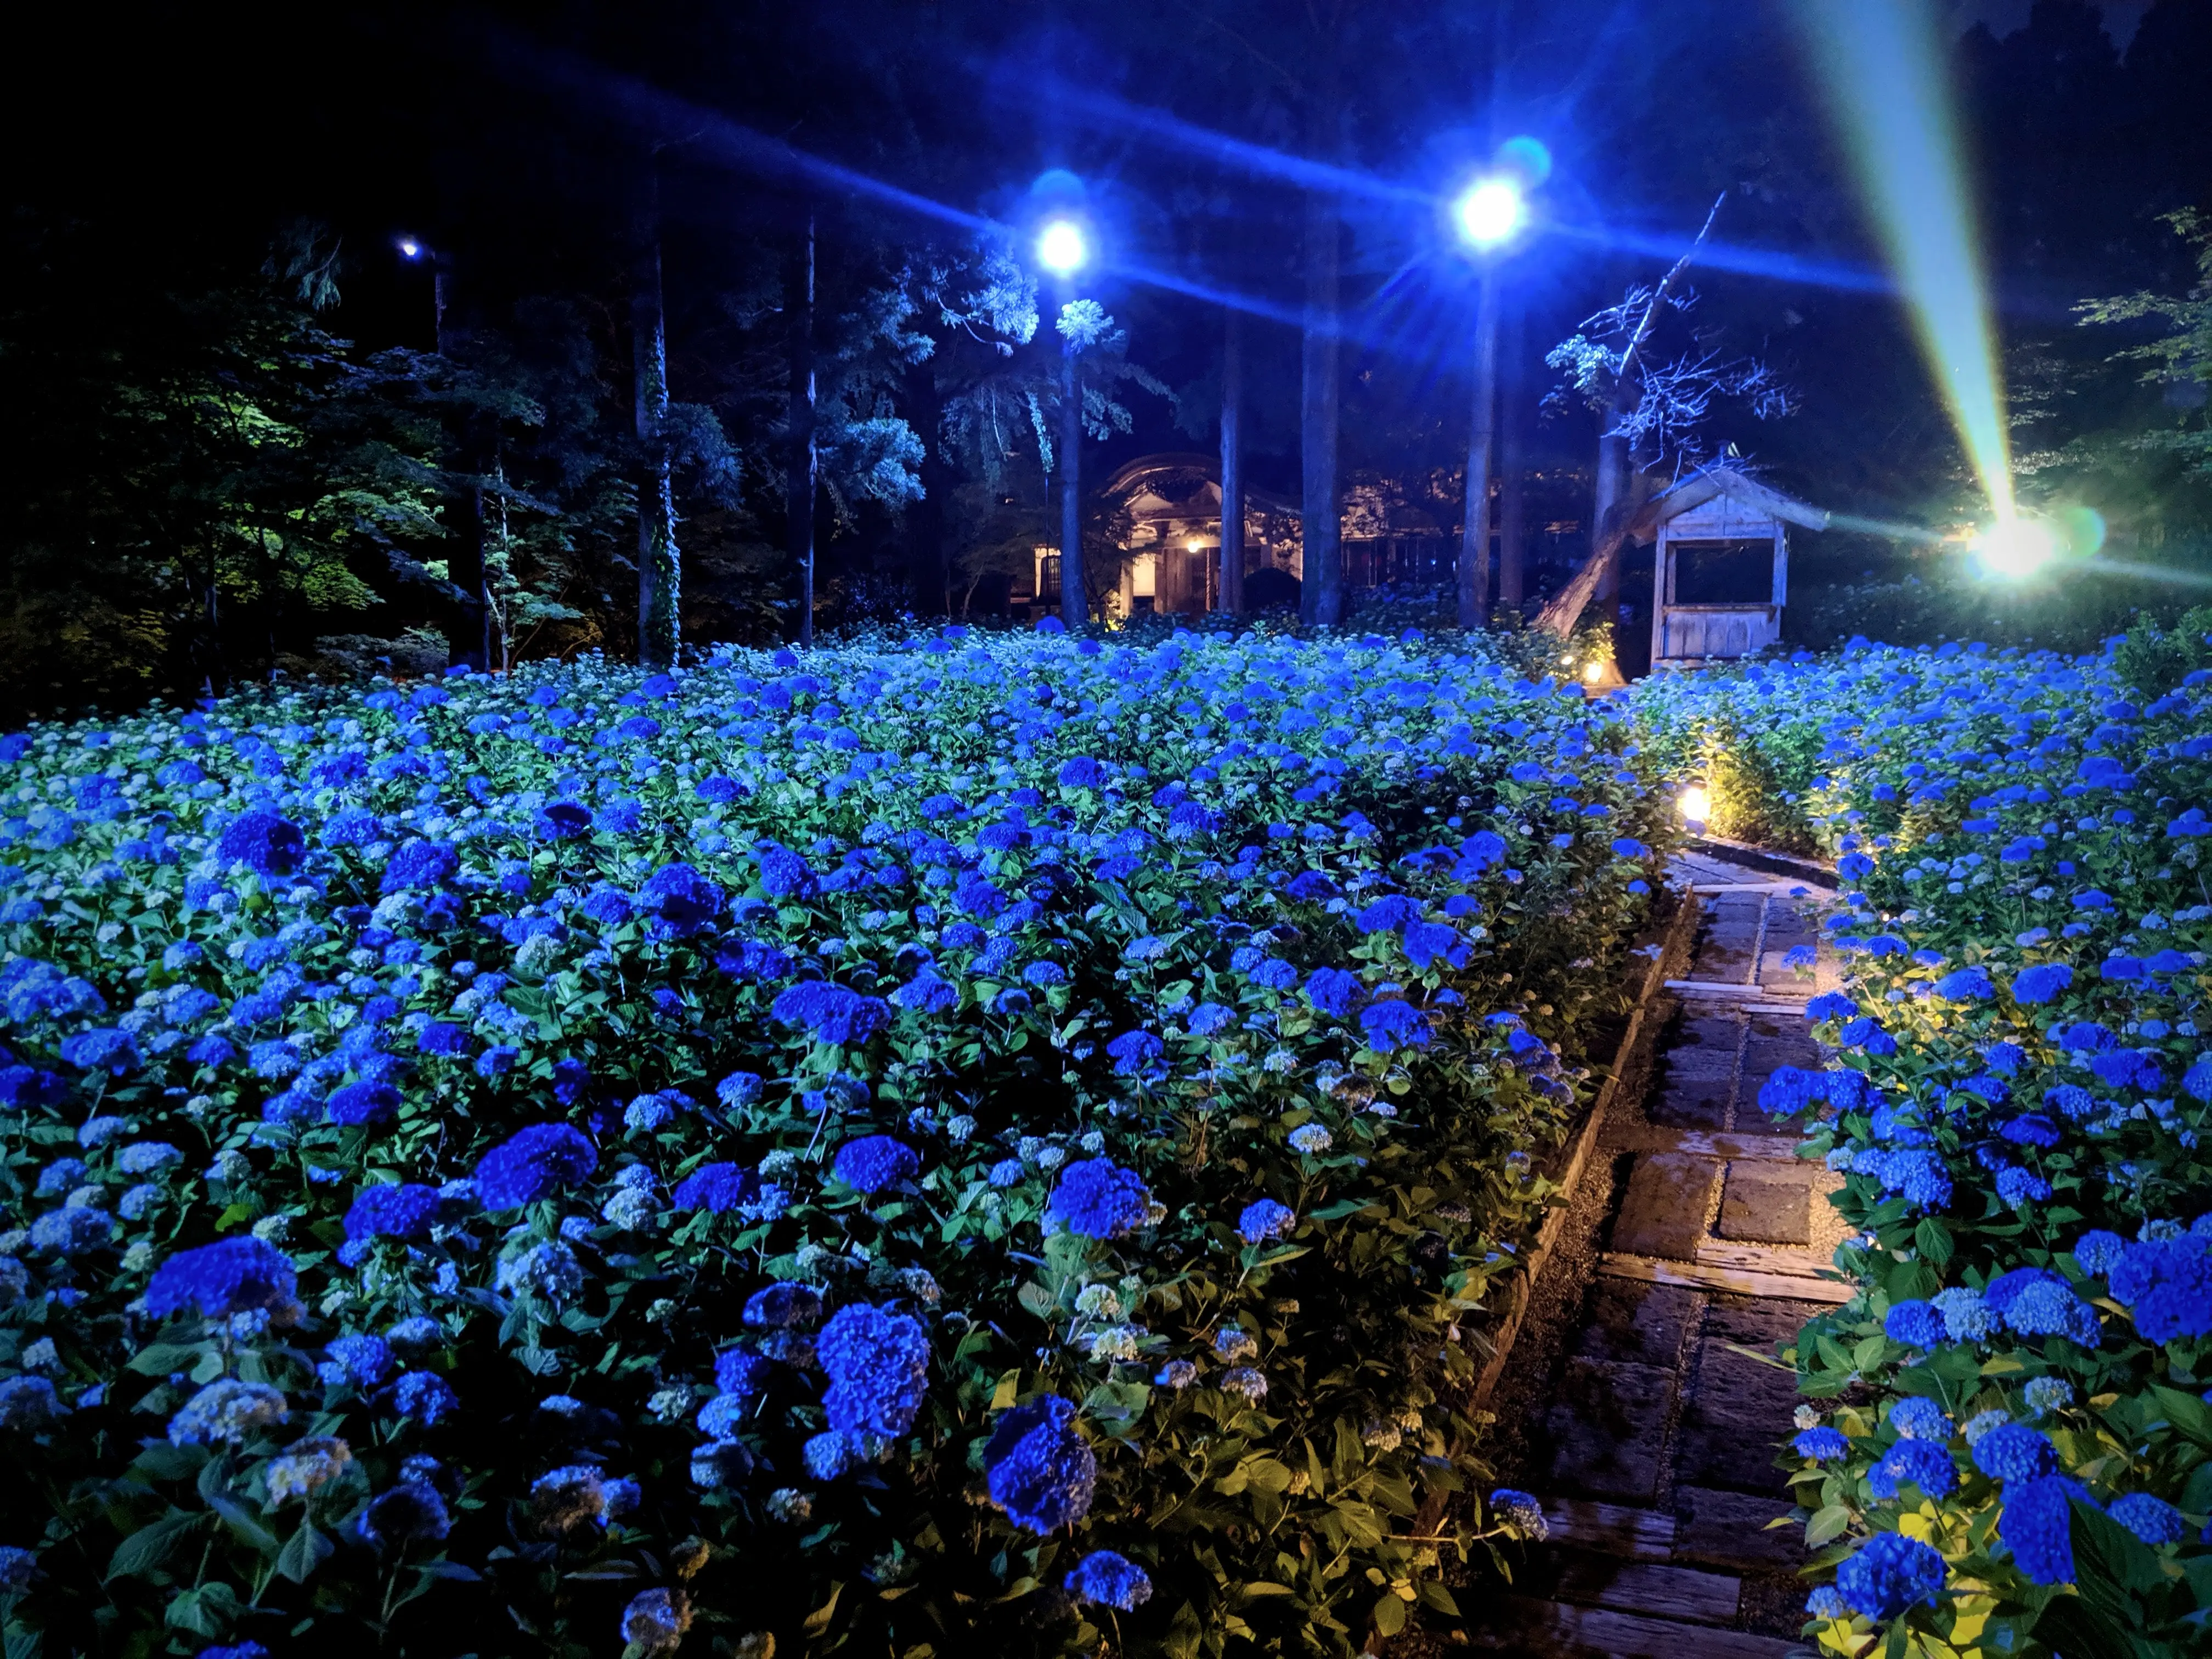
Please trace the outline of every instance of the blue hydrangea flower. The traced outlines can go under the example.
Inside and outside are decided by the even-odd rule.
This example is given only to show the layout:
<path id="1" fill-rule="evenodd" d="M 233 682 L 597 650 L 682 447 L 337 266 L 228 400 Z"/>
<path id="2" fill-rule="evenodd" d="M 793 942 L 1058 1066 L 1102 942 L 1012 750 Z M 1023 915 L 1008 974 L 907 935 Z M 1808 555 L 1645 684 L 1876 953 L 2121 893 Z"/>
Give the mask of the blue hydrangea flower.
<path id="1" fill-rule="evenodd" d="M 2051 1001 L 2071 986 L 2073 980 L 2073 969 L 2064 963 L 2051 963 L 2032 966 L 2023 969 L 2014 976 L 2010 988 L 2014 1000 L 2022 1005 L 2037 1005 Z"/>
<path id="2" fill-rule="evenodd" d="M 1042 1534 L 1082 1521 L 1090 1510 L 1097 1479 L 1096 1458 L 1074 1425 L 1075 1408 L 1070 1401 L 1054 1395 L 1002 1412 L 983 1450 L 988 1497 L 1018 1525 Z"/>
<path id="3" fill-rule="evenodd" d="M 714 1215 L 750 1203 L 762 1191 L 757 1173 L 732 1162 L 716 1162 L 702 1165 L 678 1183 L 672 1195 L 674 1206 L 680 1210 L 703 1209 Z"/>
<path id="4" fill-rule="evenodd" d="M 400 1379 L 394 1394 L 394 1403 L 400 1415 L 429 1427 L 459 1407 L 459 1401 L 450 1386 L 437 1374 L 420 1370 L 410 1372 Z"/>
<path id="5" fill-rule="evenodd" d="M 1296 1224 L 1296 1215 L 1292 1210 L 1275 1200 L 1263 1198 L 1254 1201 L 1244 1208 L 1238 1218 L 1237 1231 L 1246 1243 L 1257 1245 L 1273 1238 L 1287 1236 Z"/>
<path id="6" fill-rule="evenodd" d="M 864 1195 L 872 1195 L 884 1188 L 912 1178 L 919 1170 L 919 1159 L 913 1149 L 890 1135 L 872 1135 L 848 1141 L 840 1148 L 832 1164 L 832 1172 L 836 1179 Z"/>
<path id="7" fill-rule="evenodd" d="M 1988 1431 L 1973 1445 L 1972 1455 L 1977 1468 L 1994 1480 L 2004 1481 L 2026 1481 L 2054 1473 L 2057 1468 L 2055 1449 L 2046 1437 L 2025 1425 L 2008 1422 Z"/>
<path id="8" fill-rule="evenodd" d="M 330 1121 L 343 1126 L 363 1126 L 386 1123 L 396 1119 L 403 1101 L 399 1090 L 386 1083 L 359 1082 L 342 1086 L 331 1092 L 324 1107 Z"/>
<path id="9" fill-rule="evenodd" d="M 404 1480 L 372 1499 L 362 1513 L 359 1527 L 363 1540 L 380 1551 L 400 1548 L 413 1541 L 433 1542 L 445 1539 L 450 1529 L 450 1516 L 441 1494 L 426 1480 Z"/>
<path id="10" fill-rule="evenodd" d="M 1848 1455 L 1850 1441 L 1838 1430 L 1828 1425 L 1819 1425 L 1801 1431 L 1793 1438 L 1792 1448 L 1800 1456 L 1821 1462 L 1835 1461 Z"/>
<path id="11" fill-rule="evenodd" d="M 2051 1474 L 2007 1487 L 1998 1525 L 1999 1536 L 2013 1553 L 2016 1565 L 2031 1581 L 2045 1586 L 2072 1583 L 2076 1573 L 2070 1540 L 2070 1499 L 2094 1502 L 2082 1485 L 2064 1475 Z"/>
<path id="12" fill-rule="evenodd" d="M 585 1182 L 597 1167 L 598 1153 L 585 1137 L 570 1125 L 549 1123 L 529 1126 L 485 1154 L 476 1168 L 475 1177 L 479 1200 L 489 1211 L 516 1208 L 549 1195 L 557 1186 Z"/>
<path id="13" fill-rule="evenodd" d="M 257 809 L 241 813 L 225 827 L 217 842 L 216 856 L 224 865 L 242 864 L 260 876 L 280 876 L 292 872 L 307 848 L 304 835 L 299 827 L 271 811 Z"/>
<path id="14" fill-rule="evenodd" d="M 1948 1441 L 1952 1432 L 1952 1420 L 1936 1401 L 1922 1396 L 1908 1396 L 1893 1402 L 1887 1413 L 1889 1422 L 1901 1437 L 1937 1442 Z"/>
<path id="15" fill-rule="evenodd" d="M 1944 1340 L 1946 1334 L 1943 1317 L 1932 1304 L 1924 1300 L 1909 1300 L 1894 1304 L 1885 1317 L 1884 1330 L 1889 1339 L 1911 1347 L 1931 1348 Z"/>
<path id="16" fill-rule="evenodd" d="M 655 871 L 639 892 L 640 908 L 651 919 L 654 933 L 667 938 L 689 938 L 708 928 L 720 916 L 728 897 L 723 890 L 688 864 L 677 861 Z"/>
<path id="17" fill-rule="evenodd" d="M 1310 974 L 1304 987 L 1306 996 L 1316 1009 L 1339 1019 L 1348 1016 L 1362 997 L 1363 987 L 1358 974 L 1341 969 L 1321 968 Z"/>
<path id="18" fill-rule="evenodd" d="M 1146 1571 L 1114 1551 L 1100 1550 L 1088 1553 L 1064 1579 L 1064 1588 L 1079 1602 L 1094 1602 L 1131 1612 L 1151 1597 L 1153 1587 Z"/>
<path id="19" fill-rule="evenodd" d="M 1838 1569 L 1836 1592 L 1852 1610 L 1879 1623 L 1893 1620 L 1917 1603 L 1932 1604 L 1948 1579 L 1948 1567 L 1942 1554 L 1926 1544 L 1896 1532 L 1877 1532 Z"/>
<path id="20" fill-rule="evenodd" d="M 155 1271 L 144 1297 L 149 1314 L 163 1319 L 190 1308 L 209 1319 L 226 1318 L 238 1313 L 285 1305 L 295 1300 L 297 1277 L 289 1259 L 272 1244 L 250 1235 L 225 1239 L 173 1255 Z"/>
<path id="21" fill-rule="evenodd" d="M 1118 1075 L 1142 1076 L 1152 1073 L 1164 1059 L 1164 1044 L 1159 1036 L 1149 1031 L 1137 1030 L 1121 1033 L 1107 1044 L 1107 1052 Z"/>
<path id="22" fill-rule="evenodd" d="M 2173 1505 L 2146 1492 L 2132 1492 L 2114 1499 L 2106 1510 L 2112 1517 L 2148 1546 L 2154 1548 L 2181 1541 L 2188 1529 L 2183 1516 Z"/>
<path id="23" fill-rule="evenodd" d="M 864 1303 L 841 1309 L 824 1326 L 816 1346 L 817 1358 L 830 1383 L 823 1398 L 831 1428 L 848 1434 L 897 1437 L 910 1429 L 926 1389 L 929 1353 L 927 1339 L 918 1321 Z"/>
<path id="24" fill-rule="evenodd" d="M 1145 1224 L 1151 1205 L 1151 1195 L 1139 1176 L 1104 1158 L 1074 1161 L 1065 1167 L 1048 1205 L 1047 1219 L 1081 1236 L 1101 1240 L 1117 1239 Z"/>
<path id="25" fill-rule="evenodd" d="M 353 1334 L 335 1338 L 327 1346 L 331 1365 L 325 1370 L 336 1369 L 337 1378 L 325 1377 L 325 1381 L 340 1380 L 361 1386 L 372 1386 L 382 1382 L 392 1370 L 395 1363 L 390 1346 L 382 1338 L 365 1334 Z"/>
<path id="26" fill-rule="evenodd" d="M 826 981 L 808 981 L 792 986 L 779 994 L 771 1006 L 772 1016 L 786 1024 L 804 1027 L 817 1042 L 861 1047 L 887 1027 L 890 1022 L 890 1006 L 884 999 L 863 995 Z"/>
<path id="27" fill-rule="evenodd" d="M 1904 1485 L 1915 1486 L 1928 1498 L 1942 1498 L 1957 1484 L 1957 1468 L 1949 1452 L 1941 1443 L 1928 1440 L 1909 1439 L 1898 1441 L 1868 1473 L 1869 1487 L 1878 1499 L 1894 1500 Z"/>
<path id="28" fill-rule="evenodd" d="M 1390 1053 L 1401 1047 L 1425 1047 L 1433 1036 L 1425 1014 L 1408 1003 L 1394 999 L 1371 1003 L 1359 1012 L 1358 1019 L 1361 1033 L 1369 1047 L 1379 1053 Z"/>
<path id="29" fill-rule="evenodd" d="M 383 1237 L 414 1243 L 428 1238 L 441 1204 L 438 1191 L 424 1184 L 377 1185 L 365 1188 L 357 1194 L 345 1218 L 343 1226 L 348 1240 L 368 1240 Z"/>

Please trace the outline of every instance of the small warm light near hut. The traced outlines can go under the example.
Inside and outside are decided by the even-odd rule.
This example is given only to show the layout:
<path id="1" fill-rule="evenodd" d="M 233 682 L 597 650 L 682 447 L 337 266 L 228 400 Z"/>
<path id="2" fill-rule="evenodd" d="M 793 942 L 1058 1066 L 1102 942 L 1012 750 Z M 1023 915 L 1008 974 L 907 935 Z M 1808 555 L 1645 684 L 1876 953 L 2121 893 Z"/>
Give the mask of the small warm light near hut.
<path id="1" fill-rule="evenodd" d="M 1603 659 L 1594 658 L 1583 663 L 1581 672 L 1581 678 L 1585 684 L 1596 684 L 1603 678 L 1604 669 Z"/>
<path id="2" fill-rule="evenodd" d="M 1678 811 L 1686 821 L 1701 824 L 1708 819 L 1711 808 L 1711 797 L 1705 786 L 1693 784 L 1682 789 L 1677 796 Z"/>
<path id="3" fill-rule="evenodd" d="M 1203 539 L 1194 535 L 1187 538 L 1186 544 L 1187 550 L 1194 554 L 1200 552 L 1205 545 Z"/>

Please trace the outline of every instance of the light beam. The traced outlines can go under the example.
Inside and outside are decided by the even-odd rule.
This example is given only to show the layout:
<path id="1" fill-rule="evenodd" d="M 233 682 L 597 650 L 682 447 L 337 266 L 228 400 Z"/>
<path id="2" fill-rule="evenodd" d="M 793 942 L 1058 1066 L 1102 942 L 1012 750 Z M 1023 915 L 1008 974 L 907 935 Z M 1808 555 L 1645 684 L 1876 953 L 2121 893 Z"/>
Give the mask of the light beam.
<path id="1" fill-rule="evenodd" d="M 2006 414 L 1990 319 L 1949 90 L 1942 71 L 1942 51 L 1926 7 L 1914 0 L 1802 0 L 1823 86 L 1848 142 L 1863 191 L 1911 308 L 1917 337 L 1978 477 L 2001 526 L 2017 518 L 2011 478 Z"/>

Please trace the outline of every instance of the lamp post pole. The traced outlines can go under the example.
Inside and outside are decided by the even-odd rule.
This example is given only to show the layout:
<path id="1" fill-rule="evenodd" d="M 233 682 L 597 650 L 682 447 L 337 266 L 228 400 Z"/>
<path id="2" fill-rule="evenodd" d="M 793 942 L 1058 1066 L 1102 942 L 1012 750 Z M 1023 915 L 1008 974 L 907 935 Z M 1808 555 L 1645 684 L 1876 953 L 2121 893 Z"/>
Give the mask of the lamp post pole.
<path id="1" fill-rule="evenodd" d="M 1061 471 L 1060 596 L 1062 624 L 1072 628 L 1089 619 L 1082 545 L 1079 447 L 1083 432 L 1079 344 L 1072 333 L 1063 340 L 1060 447 Z"/>
<path id="2" fill-rule="evenodd" d="M 1494 264 L 1486 262 L 1480 276 L 1475 331 L 1474 371 L 1474 391 L 1467 463 L 1462 539 L 1457 568 L 1456 621 L 1461 628 L 1486 627 L 1490 619 L 1491 551 L 1490 523 L 1491 453 L 1495 429 L 1499 302 L 1498 274 Z"/>

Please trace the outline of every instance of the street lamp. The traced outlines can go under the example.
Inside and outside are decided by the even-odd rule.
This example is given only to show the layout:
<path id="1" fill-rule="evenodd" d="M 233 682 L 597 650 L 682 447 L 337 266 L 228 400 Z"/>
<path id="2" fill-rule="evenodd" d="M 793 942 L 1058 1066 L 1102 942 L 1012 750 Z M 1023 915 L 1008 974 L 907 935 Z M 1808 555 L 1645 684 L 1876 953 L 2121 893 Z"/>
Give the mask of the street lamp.
<path id="1" fill-rule="evenodd" d="M 1984 570 L 1992 576 L 2022 580 L 2036 574 L 2060 552 L 2059 536 L 2051 526 L 2039 520 L 2008 515 L 1986 528 L 1973 544 L 1973 550 Z"/>
<path id="2" fill-rule="evenodd" d="M 1075 335 L 1063 329 L 1060 443 L 1061 520 L 1060 574 L 1060 615 L 1063 625 L 1073 626 L 1086 618 L 1088 605 L 1081 542 L 1079 448 L 1082 436 L 1082 409 L 1078 358 L 1080 348 Z M 1054 276 L 1065 305 L 1073 300 L 1072 278 L 1091 260 L 1091 240 L 1082 222 L 1061 215 L 1047 221 L 1037 235 L 1035 250 L 1037 262 Z"/>
<path id="3" fill-rule="evenodd" d="M 1047 223 L 1037 238 L 1036 254 L 1040 264 L 1064 282 L 1088 263 L 1090 254 L 1088 239 L 1082 226 L 1073 219 L 1057 218 Z"/>
<path id="4" fill-rule="evenodd" d="M 1492 173 L 1474 179 L 1453 204 L 1452 220 L 1460 239 L 1480 260 L 1475 341 L 1474 406 L 1467 465 L 1462 541 L 1456 572 L 1456 623 L 1463 629 L 1488 623 L 1491 573 L 1489 521 L 1490 454 L 1494 434 L 1500 303 L 1495 257 L 1522 228 L 1528 218 L 1526 195 L 1522 182 L 1510 173 Z"/>
<path id="5" fill-rule="evenodd" d="M 1519 182 L 1499 174 L 1478 179 L 1459 197 L 1455 207 L 1455 216 L 1462 239 L 1479 252 L 1487 252 L 1505 244 L 1522 228 L 1527 219 L 1527 203 Z"/>

